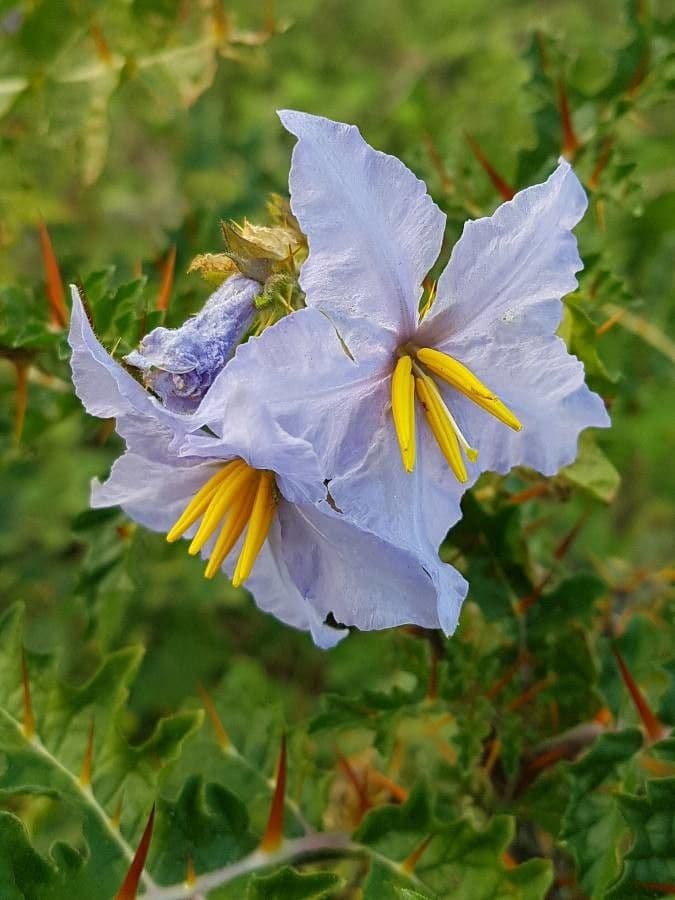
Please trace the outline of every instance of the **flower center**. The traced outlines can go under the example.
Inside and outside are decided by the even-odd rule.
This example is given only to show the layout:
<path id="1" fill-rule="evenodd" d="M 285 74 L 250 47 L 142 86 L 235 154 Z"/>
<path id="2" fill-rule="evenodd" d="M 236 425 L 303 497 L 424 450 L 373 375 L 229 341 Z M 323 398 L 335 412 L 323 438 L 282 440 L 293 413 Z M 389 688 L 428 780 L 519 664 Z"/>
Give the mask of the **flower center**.
<path id="1" fill-rule="evenodd" d="M 277 494 L 274 473 L 266 470 L 259 471 L 251 467 L 240 458 L 228 462 L 206 482 L 190 501 L 182 514 L 167 534 L 167 541 L 174 542 L 201 518 L 201 521 L 188 549 L 191 556 L 197 554 L 219 527 L 219 533 L 212 548 L 204 574 L 206 578 L 213 578 L 246 528 L 246 533 L 232 578 L 233 586 L 238 587 L 248 578 L 258 555 L 268 535 L 276 508 Z"/>
<path id="2" fill-rule="evenodd" d="M 428 423 L 448 464 L 459 481 L 464 483 L 468 478 L 463 455 L 474 463 L 479 454 L 467 441 L 445 403 L 435 381 L 426 370 L 443 380 L 513 430 L 520 431 L 522 426 L 519 420 L 503 402 L 467 368 L 452 357 L 432 348 L 417 348 L 407 345 L 400 349 L 392 380 L 392 412 L 403 464 L 407 472 L 412 472 L 415 464 L 416 445 L 415 432 L 415 394 L 421 404 Z"/>

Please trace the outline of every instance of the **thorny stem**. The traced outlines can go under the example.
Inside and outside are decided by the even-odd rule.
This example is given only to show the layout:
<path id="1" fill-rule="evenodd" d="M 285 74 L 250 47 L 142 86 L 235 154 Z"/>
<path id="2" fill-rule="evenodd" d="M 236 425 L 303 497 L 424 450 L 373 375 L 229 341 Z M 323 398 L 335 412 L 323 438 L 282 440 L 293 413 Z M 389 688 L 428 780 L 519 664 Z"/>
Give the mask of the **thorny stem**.
<path id="1" fill-rule="evenodd" d="M 90 786 L 83 786 L 78 777 L 74 775 L 57 760 L 47 749 L 37 737 L 33 737 L 30 742 L 35 750 L 52 764 L 56 768 L 68 777 L 75 789 L 95 814 L 105 829 L 130 863 L 134 857 L 134 850 L 125 840 L 120 831 L 114 827 L 102 806 L 97 801 Z M 154 879 L 144 870 L 141 875 L 141 879 L 148 889 L 155 888 Z"/>
<path id="2" fill-rule="evenodd" d="M 346 835 L 314 833 L 294 802 L 286 798 L 285 804 L 292 812 L 307 833 L 304 837 L 283 842 L 278 850 L 273 853 L 267 853 L 257 850 L 242 860 L 198 878 L 190 887 L 184 884 L 159 888 L 145 869 L 140 876 L 146 890 L 142 896 L 154 900 L 168 900 L 184 898 L 198 899 L 203 891 L 207 891 L 249 872 L 317 852 L 330 851 L 341 851 L 351 855 L 361 855 L 365 853 L 381 858 L 367 847 L 351 843 Z M 26 740 L 21 724 L 13 716 L 8 716 L 12 724 L 36 752 L 68 779 L 74 789 L 96 816 L 129 863 L 134 859 L 134 851 L 114 825 L 104 809 L 97 801 L 90 786 L 82 784 L 78 776 L 69 771 L 44 745 L 36 735 Z M 269 788 L 269 783 L 249 761 L 230 745 L 226 752 L 256 775 Z M 382 856 L 381 860 L 394 868 L 397 864 Z"/>
<path id="3" fill-rule="evenodd" d="M 258 849 L 241 860 L 198 877 L 191 886 L 184 883 L 169 886 L 148 888 L 141 896 L 140 900 L 193 900 L 199 894 L 205 894 L 246 874 L 262 869 L 285 863 L 297 861 L 304 857 L 325 854 L 347 856 L 362 856 L 367 855 L 394 870 L 419 888 L 425 888 L 413 873 L 406 872 L 399 864 L 379 854 L 370 847 L 351 841 L 347 835 L 338 833 L 313 833 L 300 838 L 284 841 L 276 852 L 265 853 Z"/>

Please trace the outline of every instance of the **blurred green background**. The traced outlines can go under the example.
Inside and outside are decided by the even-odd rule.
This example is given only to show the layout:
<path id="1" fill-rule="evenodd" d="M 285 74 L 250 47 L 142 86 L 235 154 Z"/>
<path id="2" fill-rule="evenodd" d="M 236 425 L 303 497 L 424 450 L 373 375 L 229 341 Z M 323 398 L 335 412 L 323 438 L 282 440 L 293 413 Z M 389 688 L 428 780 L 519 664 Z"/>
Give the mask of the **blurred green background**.
<path id="1" fill-rule="evenodd" d="M 84 675 L 108 650 L 141 640 L 147 652 L 131 697 L 132 728 L 146 734 L 157 716 L 193 697 L 198 683 L 214 684 L 237 664 L 263 668 L 277 700 L 297 717 L 316 710 L 316 695 L 327 689 L 349 692 L 361 681 L 390 685 L 393 645 L 357 635 L 329 656 L 314 649 L 309 640 L 260 615 L 245 594 L 202 579 L 200 562 L 115 514 L 87 515 L 89 479 L 105 475 L 120 443 L 105 425 L 84 415 L 71 393 L 64 336 L 50 332 L 38 224 L 45 221 L 65 280 L 84 279 L 98 304 L 132 281 L 135 309 L 153 308 L 171 246 L 178 252 L 168 320 L 178 324 L 207 298 L 208 286 L 186 270 L 195 253 L 220 250 L 219 219 L 264 221 L 268 192 L 286 193 L 291 144 L 274 111 L 289 106 L 358 124 L 372 145 L 399 156 L 421 176 L 449 218 L 446 257 L 466 217 L 490 213 L 502 199 L 467 140 L 469 134 L 504 180 L 516 189 L 546 176 L 564 144 L 560 105 L 569 104 L 578 172 L 591 191 L 590 209 L 578 233 L 587 271 L 568 311 L 566 337 L 586 364 L 591 383 L 611 402 L 613 429 L 598 436 L 600 488 L 570 492 L 569 483 L 557 482 L 517 508 L 519 534 L 527 545 L 529 582 L 535 585 L 548 570 L 554 550 L 583 515 L 583 531 L 564 561 L 565 573 L 594 572 L 615 602 L 614 614 L 663 602 L 673 575 L 675 407 L 673 403 L 675 192 L 672 26 L 664 3 L 491 0 L 280 0 L 275 4 L 236 2 L 37 0 L 21 4 L 0 0 L 0 450 L 0 603 L 23 600 L 28 610 L 27 645 L 34 651 L 60 649 L 64 673 Z M 485 478 L 474 495 L 492 513 L 509 496 L 541 483 L 525 472 L 502 481 Z M 20 442 L 15 441 L 16 364 L 28 361 L 27 413 Z M 477 576 L 470 596 L 493 622 L 494 584 Z M 137 340 L 139 315 L 106 332 L 106 345 Z M 447 556 L 457 552 L 451 535 Z"/>

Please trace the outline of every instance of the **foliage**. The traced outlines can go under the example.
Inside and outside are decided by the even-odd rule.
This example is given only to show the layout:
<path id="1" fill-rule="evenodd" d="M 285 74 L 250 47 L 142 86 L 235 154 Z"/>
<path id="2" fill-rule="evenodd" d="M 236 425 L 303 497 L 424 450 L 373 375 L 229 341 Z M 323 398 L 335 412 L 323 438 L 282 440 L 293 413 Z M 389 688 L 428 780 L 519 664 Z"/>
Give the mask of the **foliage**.
<path id="1" fill-rule="evenodd" d="M 0 529 L 0 896 L 13 900 L 114 897 L 128 872 L 154 805 L 155 814 L 138 897 L 280 898 L 646 898 L 671 892 L 675 877 L 673 834 L 675 657 L 672 576 L 673 415 L 667 404 L 675 347 L 670 339 L 674 193 L 668 188 L 673 24 L 659 5 L 630 1 L 619 18 L 614 3 L 554 5 L 543 22 L 537 4 L 472 2 L 411 4 L 280 1 L 263 13 L 256 5 L 140 0 L 123 4 L 41 2 L 0 4 L 0 438 L 3 514 Z M 60 272 L 83 285 L 100 340 L 120 359 L 156 324 L 177 325 L 200 307 L 220 274 L 256 230 L 226 225 L 224 247 L 218 221 L 270 225 L 269 192 L 285 195 L 289 144 L 275 121 L 274 106 L 296 106 L 360 124 L 372 143 L 401 156 L 423 177 L 449 218 L 445 259 L 466 218 L 489 213 L 509 191 L 540 180 L 564 151 L 590 192 L 590 210 L 578 233 L 585 267 L 578 292 L 567 298 L 560 332 L 613 412 L 612 431 L 583 437 L 577 461 L 551 480 L 521 469 L 505 477 L 485 476 L 463 501 L 464 518 L 449 534 L 441 553 L 468 576 L 472 589 L 454 639 L 415 629 L 353 635 L 328 654 L 257 611 L 242 591 L 201 579 L 199 563 L 112 510 L 87 510 L 88 478 L 105 474 L 117 448 L 110 428 L 86 417 L 70 388 Z M 282 735 L 288 742 L 282 842 L 266 842 Z M 286 301 L 286 280 L 272 266 L 273 254 L 262 312 Z"/>

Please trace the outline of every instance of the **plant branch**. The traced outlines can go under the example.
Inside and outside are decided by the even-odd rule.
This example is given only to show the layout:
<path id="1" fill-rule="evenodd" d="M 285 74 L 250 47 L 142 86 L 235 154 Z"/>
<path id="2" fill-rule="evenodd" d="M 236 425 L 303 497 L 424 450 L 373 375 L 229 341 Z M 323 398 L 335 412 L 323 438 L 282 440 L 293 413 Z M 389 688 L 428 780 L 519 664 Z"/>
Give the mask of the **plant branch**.
<path id="1" fill-rule="evenodd" d="M 339 833 L 313 833 L 300 838 L 284 841 L 278 849 L 272 853 L 266 853 L 258 849 L 242 859 L 214 871 L 201 875 L 190 885 L 183 883 L 169 886 L 148 888 L 141 896 L 141 900 L 192 900 L 200 894 L 204 894 L 249 873 L 282 864 L 296 862 L 304 857 L 327 854 L 347 857 L 358 856 L 368 856 L 393 869 L 400 875 L 407 878 L 412 885 L 428 890 L 413 873 L 407 872 L 397 863 L 381 855 L 368 846 L 351 841 L 347 835 Z"/>

